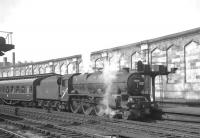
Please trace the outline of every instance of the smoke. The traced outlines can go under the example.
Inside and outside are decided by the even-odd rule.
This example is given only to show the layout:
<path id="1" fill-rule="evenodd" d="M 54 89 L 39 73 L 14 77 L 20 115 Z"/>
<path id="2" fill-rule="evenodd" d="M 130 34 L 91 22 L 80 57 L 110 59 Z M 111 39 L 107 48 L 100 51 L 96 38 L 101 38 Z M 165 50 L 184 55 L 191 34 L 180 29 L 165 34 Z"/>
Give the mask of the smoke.
<path id="1" fill-rule="evenodd" d="M 116 114 L 114 110 L 111 109 L 109 105 L 112 103 L 109 103 L 113 100 L 111 100 L 112 98 L 112 94 L 116 93 L 117 92 L 113 91 L 113 82 L 116 78 L 116 75 L 118 71 L 119 65 L 118 67 L 119 61 L 119 56 L 120 58 L 119 54 L 112 56 L 112 62 L 110 63 L 107 61 L 105 62 L 103 72 L 103 80 L 106 87 L 105 88 L 105 92 L 103 96 L 103 101 L 102 99 L 101 103 L 103 106 L 104 107 L 100 109 L 100 112 L 104 114 L 109 115 L 111 117 L 115 115 Z"/>

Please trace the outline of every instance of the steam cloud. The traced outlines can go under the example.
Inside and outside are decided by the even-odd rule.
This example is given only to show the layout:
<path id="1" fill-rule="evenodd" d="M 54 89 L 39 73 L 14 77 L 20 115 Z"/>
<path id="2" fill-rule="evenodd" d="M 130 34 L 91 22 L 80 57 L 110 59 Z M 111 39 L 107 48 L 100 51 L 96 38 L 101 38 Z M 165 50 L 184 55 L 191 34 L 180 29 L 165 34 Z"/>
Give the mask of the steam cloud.
<path id="1" fill-rule="evenodd" d="M 101 104 L 103 104 L 104 105 L 100 112 L 103 114 L 109 115 L 111 117 L 115 115 L 115 111 L 111 109 L 109 105 L 110 105 L 110 101 L 111 101 L 110 99 L 112 98 L 112 94 L 117 93 L 112 89 L 113 87 L 113 82 L 116 78 L 116 75 L 118 71 L 119 67 L 118 64 L 119 66 L 119 59 L 120 55 L 118 54 L 117 54 L 112 57 L 112 62 L 110 63 L 107 61 L 105 62 L 104 67 L 103 73 L 102 76 L 103 74 L 103 79 L 104 83 L 106 86 L 105 92 L 103 96 L 103 101 L 102 99 Z"/>
<path id="2" fill-rule="evenodd" d="M 113 99 L 112 94 L 116 94 L 116 91 L 113 91 L 113 82 L 116 78 L 116 75 L 119 70 L 119 60 L 121 55 L 120 54 L 117 54 L 113 55 L 110 62 L 108 61 L 104 61 L 104 67 L 102 75 L 104 86 L 105 84 L 105 93 L 104 93 L 102 101 L 100 101 L 100 104 L 103 105 L 100 109 L 100 114 L 104 114 L 110 116 L 108 117 L 113 117 L 116 113 L 115 111 L 110 108 L 111 101 L 112 97 Z M 85 73 L 92 72 L 92 63 L 90 59 L 90 55 L 89 52 L 86 52 L 82 54 L 82 72 L 80 73 Z M 122 61 L 123 64 L 126 62 Z"/>

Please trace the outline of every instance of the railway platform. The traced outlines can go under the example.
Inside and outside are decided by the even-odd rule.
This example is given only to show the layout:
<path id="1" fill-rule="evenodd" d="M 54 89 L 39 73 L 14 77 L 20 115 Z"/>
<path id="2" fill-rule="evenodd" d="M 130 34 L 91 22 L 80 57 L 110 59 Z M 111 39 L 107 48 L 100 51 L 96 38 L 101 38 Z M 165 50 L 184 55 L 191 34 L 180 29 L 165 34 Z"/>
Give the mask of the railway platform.
<path id="1" fill-rule="evenodd" d="M 163 112 L 168 113 L 181 114 L 195 116 L 200 116 L 200 100 L 193 100 L 177 99 L 166 99 L 164 100 L 157 100 L 158 103 L 160 108 L 161 108 Z"/>
<path id="2" fill-rule="evenodd" d="M 162 106 L 161 108 L 164 114 L 162 115 L 162 119 L 165 120 L 179 121 L 184 122 L 196 123 L 200 123 L 200 107 L 188 106 L 172 105 L 174 106 Z"/>
<path id="3" fill-rule="evenodd" d="M 182 114 L 196 116 L 200 116 L 200 107 L 191 107 L 187 106 L 189 107 L 185 106 L 179 106 L 165 107 L 163 106 L 162 108 L 163 112 L 168 113 Z"/>

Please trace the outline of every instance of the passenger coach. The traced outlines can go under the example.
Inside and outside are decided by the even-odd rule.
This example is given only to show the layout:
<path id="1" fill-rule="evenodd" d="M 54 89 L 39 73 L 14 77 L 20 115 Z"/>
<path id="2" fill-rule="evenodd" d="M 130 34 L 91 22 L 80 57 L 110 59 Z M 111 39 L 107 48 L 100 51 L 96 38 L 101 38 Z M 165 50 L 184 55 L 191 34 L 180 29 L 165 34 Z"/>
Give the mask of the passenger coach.
<path id="1" fill-rule="evenodd" d="M 38 96 L 41 96 L 41 94 L 37 94 L 37 89 L 41 89 L 40 86 L 41 81 L 46 78 L 51 76 L 55 75 L 54 72 L 53 74 L 37 75 L 26 76 L 20 77 L 22 76 L 3 78 L 5 79 L 0 80 L 0 99 L 6 104 L 12 104 L 12 105 L 16 104 L 20 104 L 26 106 L 36 106 L 34 105 L 38 102 L 37 101 Z"/>

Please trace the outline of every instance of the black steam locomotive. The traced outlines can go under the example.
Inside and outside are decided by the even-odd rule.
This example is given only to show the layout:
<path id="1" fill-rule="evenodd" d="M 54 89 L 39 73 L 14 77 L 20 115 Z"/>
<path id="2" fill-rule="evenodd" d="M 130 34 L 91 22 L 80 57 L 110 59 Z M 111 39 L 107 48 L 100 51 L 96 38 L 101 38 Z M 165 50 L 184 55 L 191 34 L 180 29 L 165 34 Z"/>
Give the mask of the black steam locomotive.
<path id="1" fill-rule="evenodd" d="M 24 76 L 19 76 L 4 78 L 0 79 L 0 96 L 1 102 L 5 104 L 26 106 L 30 107 L 34 107 L 49 108 L 59 111 L 63 110 L 68 111 L 75 113 L 83 113 L 87 115 L 94 114 L 100 116 L 108 113 L 109 114 L 120 116 L 126 119 L 136 119 L 151 115 L 153 111 L 157 108 L 155 105 L 155 77 L 158 75 L 167 75 L 175 70 L 168 72 L 166 67 L 162 65 L 151 66 L 142 64 L 139 60 L 138 64 L 138 68 L 136 72 L 130 72 L 127 68 L 122 71 L 117 72 L 115 75 L 116 77 L 111 82 L 111 87 L 104 82 L 103 73 L 101 72 L 90 73 L 82 74 L 78 73 L 74 74 L 61 75 L 52 73 L 51 74 L 47 74 Z M 109 93 L 107 93 L 108 86 L 109 87 Z M 150 101 L 151 97 L 153 97 L 153 101 Z M 151 87 L 152 92 L 149 91 Z"/>

